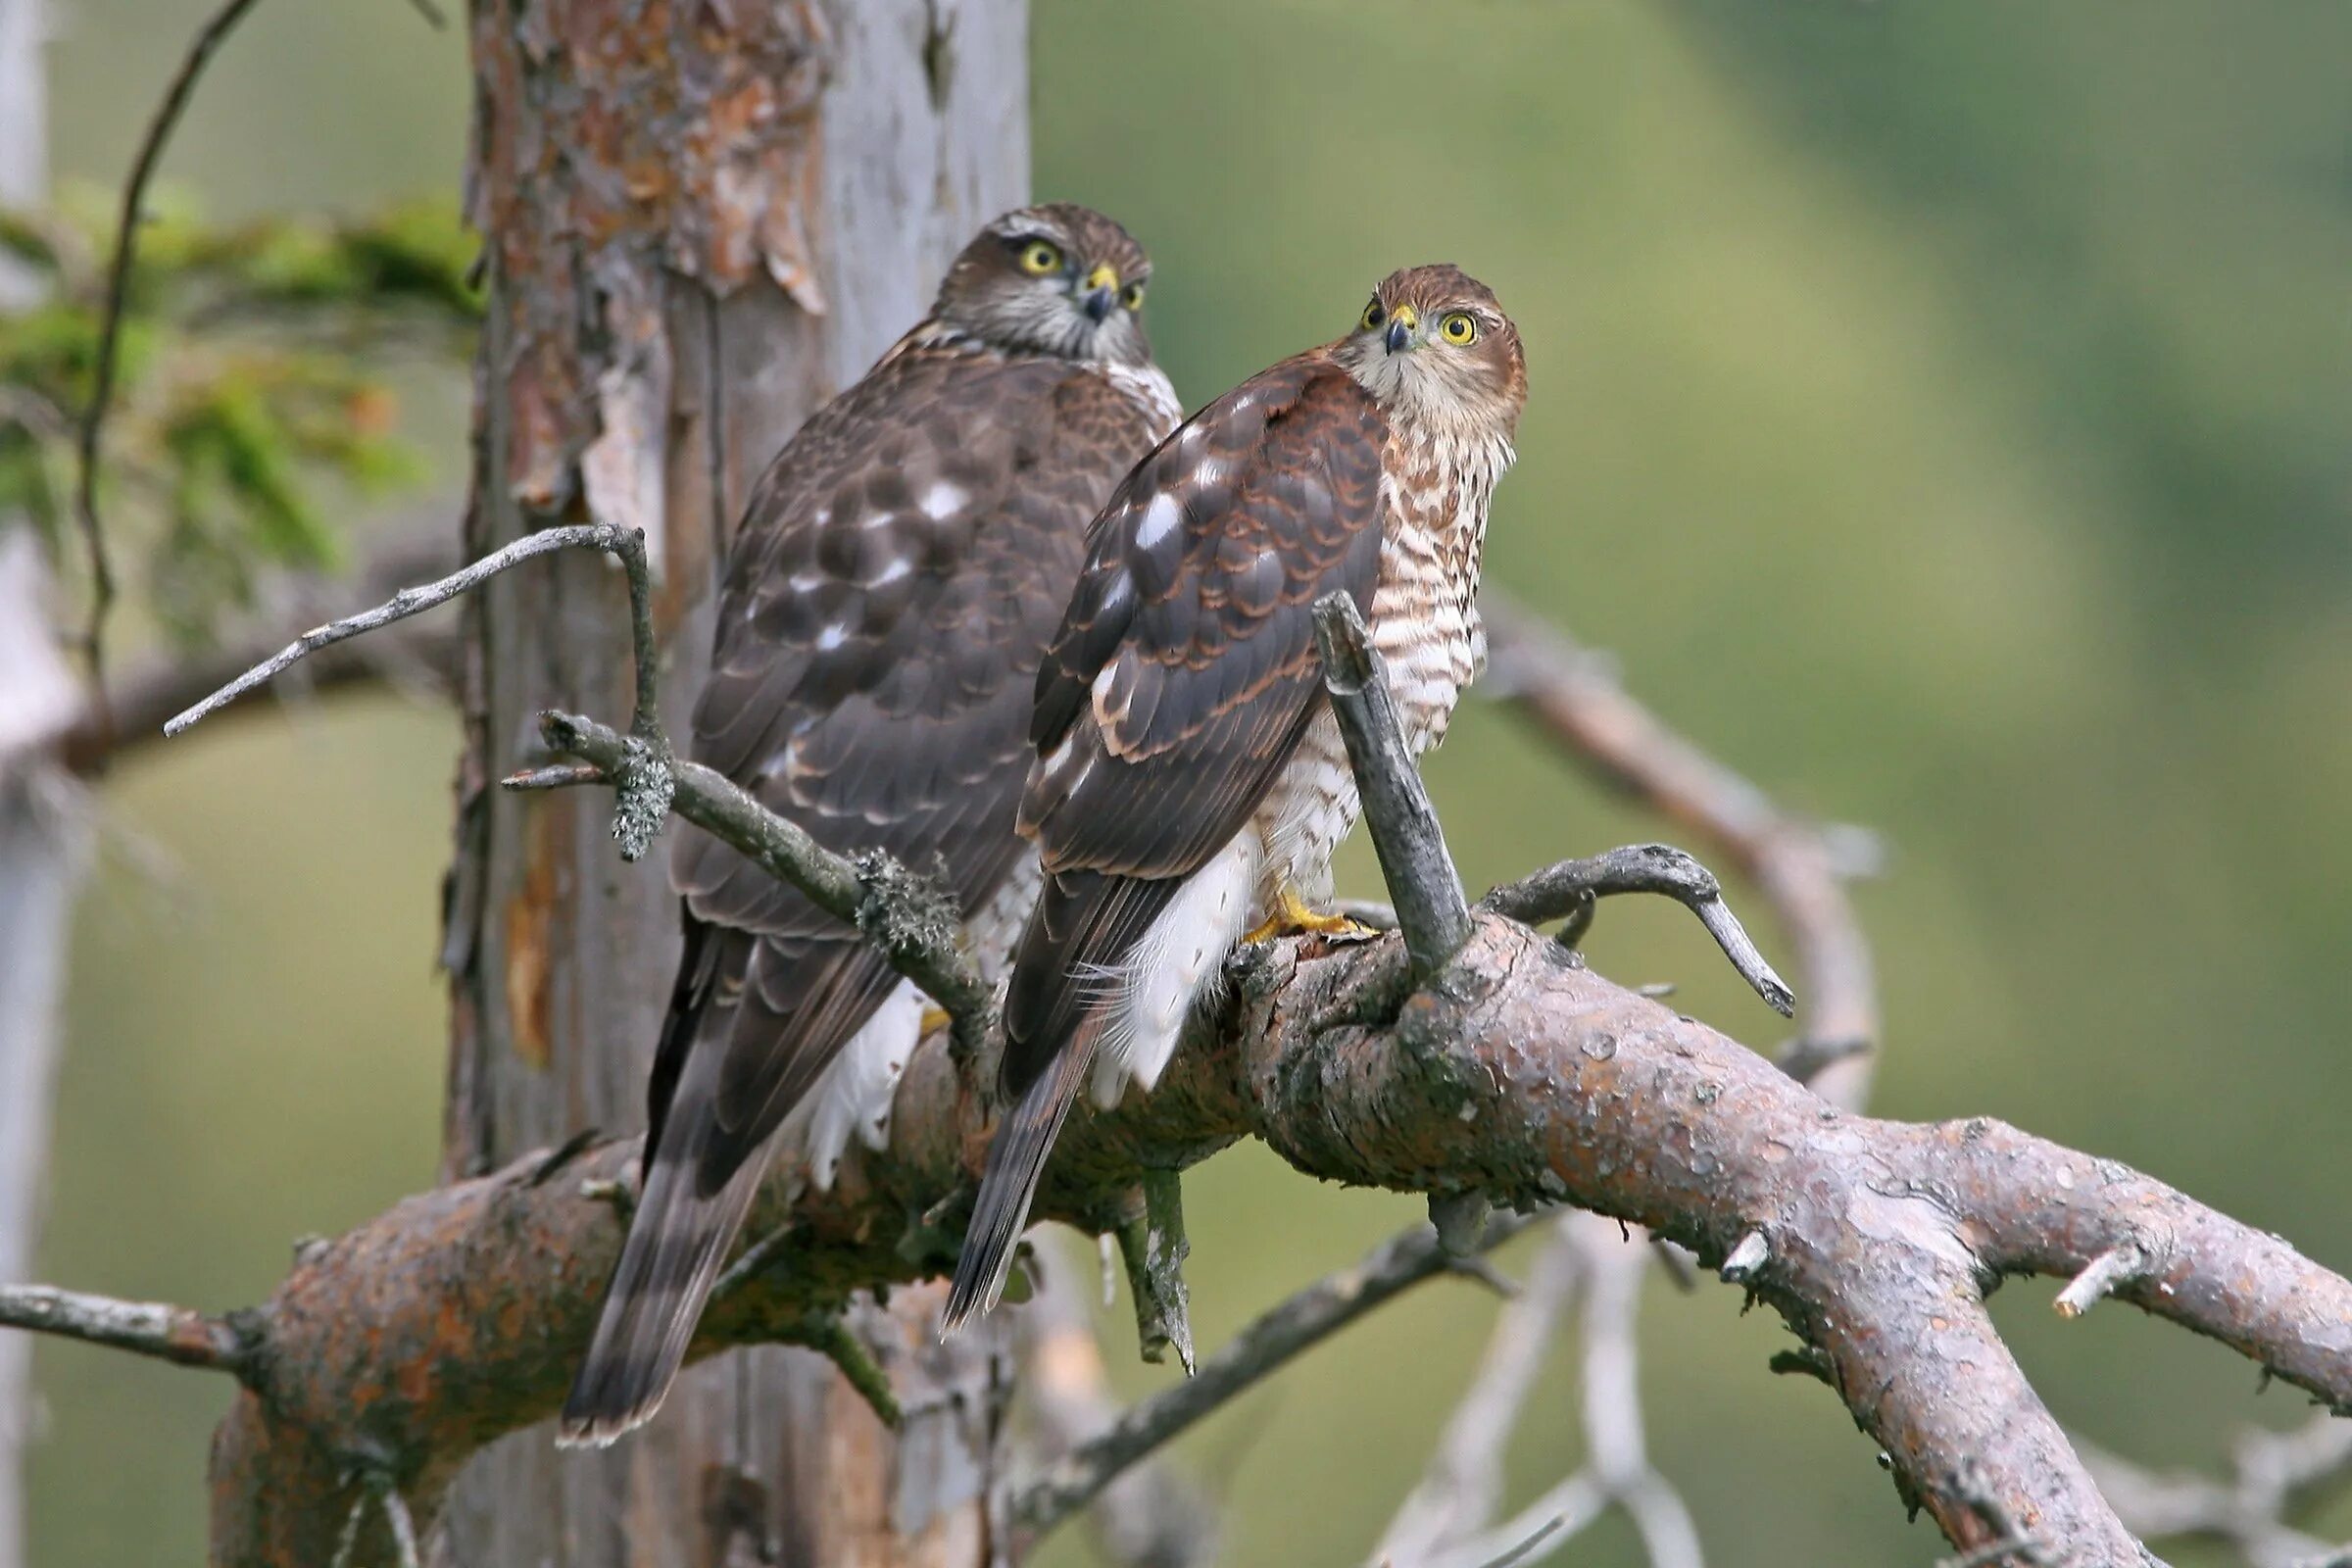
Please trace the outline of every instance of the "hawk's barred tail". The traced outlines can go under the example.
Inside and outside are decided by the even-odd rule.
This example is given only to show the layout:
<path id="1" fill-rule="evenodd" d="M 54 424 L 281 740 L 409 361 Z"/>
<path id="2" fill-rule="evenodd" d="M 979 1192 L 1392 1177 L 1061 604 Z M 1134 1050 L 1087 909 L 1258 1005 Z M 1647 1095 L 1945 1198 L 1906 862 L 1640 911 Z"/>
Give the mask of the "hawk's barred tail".
<path id="1" fill-rule="evenodd" d="M 1177 882 L 1111 877 L 1082 871 L 1049 874 L 1018 944 L 1004 1008 L 1004 1053 L 1001 1066 L 1001 1088 L 1017 1099 L 994 1136 L 943 1322 L 943 1335 L 996 1304 L 1055 1138 L 1084 1084 L 1100 1039 L 1118 1004 L 1116 971 L 1181 885 Z"/>
<path id="2" fill-rule="evenodd" d="M 999 1128 L 992 1143 L 978 1196 L 959 1255 L 941 1328 L 943 1339 L 998 1303 L 1053 1145 L 1086 1078 L 1100 1025 L 1091 1020 L 1059 1054 L 1052 1068 L 1032 1083 Z"/>
<path id="3" fill-rule="evenodd" d="M 669 1135 L 648 1163 L 642 1193 L 590 1347 L 563 1412 L 558 1441 L 564 1446 L 607 1445 L 655 1415 L 674 1381 L 716 1277 L 766 1172 L 765 1158 L 749 1159 L 715 1193 L 698 1194 L 697 1171 L 703 1152 L 698 1130 L 711 1121 L 708 1109 L 691 1102 L 709 1086 L 693 1081 L 684 1082 L 666 1124 Z"/>

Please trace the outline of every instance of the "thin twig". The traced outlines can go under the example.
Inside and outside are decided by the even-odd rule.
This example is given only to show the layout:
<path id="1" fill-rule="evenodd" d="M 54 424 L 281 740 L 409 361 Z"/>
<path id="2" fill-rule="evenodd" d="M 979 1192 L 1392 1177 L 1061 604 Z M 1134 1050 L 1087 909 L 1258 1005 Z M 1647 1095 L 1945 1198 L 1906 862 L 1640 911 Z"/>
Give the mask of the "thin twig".
<path id="1" fill-rule="evenodd" d="M 671 752 L 659 720 L 659 651 L 652 618 L 650 570 L 642 531 L 602 523 L 557 527 L 534 532 L 434 582 L 399 590 L 387 603 L 313 629 L 164 724 L 165 735 L 174 736 L 316 652 L 447 603 L 520 563 L 564 549 L 592 549 L 614 556 L 626 574 L 631 610 L 636 690 L 630 737 L 604 769 L 616 794 L 612 830 L 624 860 L 642 858 L 668 814 L 674 784 Z"/>
<path id="2" fill-rule="evenodd" d="M 131 1301 L 33 1285 L 0 1285 L 0 1327 L 43 1333 L 169 1361 L 175 1364 L 242 1376 L 251 1367 L 256 1336 L 232 1319 L 217 1319 L 175 1304 Z"/>
<path id="3" fill-rule="evenodd" d="M 2071 1319 L 2082 1316 L 2101 1298 L 2120 1287 L 2139 1277 L 2146 1269 L 2148 1260 L 2143 1250 L 2135 1245 L 2125 1245 L 2101 1252 L 2058 1293 L 2054 1306 L 2061 1316 Z"/>
<path id="4" fill-rule="evenodd" d="M 1528 1269 L 1518 1297 L 1498 1314 L 1482 1361 L 1443 1430 L 1420 1480 L 1396 1511 L 1370 1560 L 1413 1566 L 1429 1562 L 1443 1547 L 1485 1530 L 1500 1501 L 1508 1445 L 1580 1279 L 1579 1253 L 1564 1224 L 1556 1226 Z M 1534 1538 L 1512 1548 L 1528 1550 L 1559 1525 L 1553 1519 Z"/>
<path id="5" fill-rule="evenodd" d="M 370 1483 L 383 1509 L 394 1541 L 398 1568 L 421 1568 L 419 1544 L 411 1509 L 397 1486 L 387 1477 L 377 1477 Z"/>
<path id="6" fill-rule="evenodd" d="M 2130 1530 L 2143 1538 L 2208 1540 L 2230 1544 L 2252 1568 L 2325 1568 L 2352 1557 L 2352 1547 L 2329 1544 L 2291 1525 L 2293 1511 L 2323 1506 L 2352 1481 L 2352 1420 L 2324 1413 L 2289 1431 L 2247 1430 L 2232 1445 L 2230 1472 L 2219 1480 L 2193 1473 L 2161 1474 L 2116 1455 L 2078 1436 L 2073 1440 L 2083 1461 Z"/>
<path id="7" fill-rule="evenodd" d="M 1183 1216 L 1180 1173 L 1171 1169 L 1148 1169 L 1143 1171 L 1134 1211 L 1118 1229 L 1117 1237 L 1135 1307 L 1142 1359 L 1152 1364 L 1162 1361 L 1168 1348 L 1173 1348 L 1188 1377 L 1197 1371 L 1193 1335 L 1189 1317 L 1189 1292 L 1182 1269 L 1191 1250 Z"/>
<path id="8" fill-rule="evenodd" d="M 1449 1272 L 1453 1262 L 1428 1226 L 1418 1226 L 1379 1248 L 1359 1263 L 1327 1276 L 1260 1316 L 1200 1365 L 1198 1375 L 1129 1408 L 1112 1426 L 1057 1461 L 1014 1494 L 1007 1512 L 1013 1526 L 1032 1539 L 1042 1536 L 1088 1503 L 1111 1479 L 1273 1371 L 1418 1283 Z M 1487 1230 L 1486 1243 L 1491 1248 L 1522 1228 L 1525 1219 L 1499 1214 Z"/>
<path id="9" fill-rule="evenodd" d="M 1466 899 L 1435 811 L 1404 740 L 1396 710 L 1360 611 L 1346 593 L 1333 593 L 1314 604 L 1312 611 L 1326 687 L 1347 749 L 1366 821 L 1417 979 L 1439 973 L 1469 938 L 1472 926 Z"/>
<path id="10" fill-rule="evenodd" d="M 386 603 L 312 629 L 164 723 L 165 735 L 175 736 L 317 651 L 443 605 L 522 562 L 564 549 L 590 549 L 612 554 L 631 572 L 632 618 L 643 623 L 632 628 L 642 649 L 653 644 L 643 535 L 638 531 L 612 524 L 584 524 L 550 528 L 529 534 L 433 582 L 400 589 Z M 636 699 L 638 723 L 658 714 L 657 662 L 640 656 Z"/>
<path id="11" fill-rule="evenodd" d="M 763 869 L 798 889 L 825 911 L 857 926 L 878 945 L 900 974 L 911 980 L 954 1017 L 958 1036 L 975 1046 L 985 1035 L 995 1000 L 963 950 L 953 899 L 884 855 L 868 855 L 852 861 L 828 852 L 798 825 L 773 813 L 726 778 L 706 766 L 672 758 L 665 772 L 674 784 L 673 811 L 740 850 Z M 630 739 L 584 715 L 551 711 L 542 714 L 542 736 L 551 748 L 595 765 L 609 784 L 632 754 Z"/>
<path id="12" fill-rule="evenodd" d="M 1516 708 L 1574 758 L 1670 820 L 1703 838 L 1726 862 L 1756 884 L 1797 955 L 1796 970 L 1804 1000 L 1800 1063 L 1819 1074 L 1816 1091 L 1847 1108 L 1860 1107 L 1881 1024 L 1870 952 L 1844 883 L 1875 869 L 1876 844 L 1860 831 L 1817 824 L 1785 812 L 1758 788 L 1674 732 L 1624 690 L 1609 664 L 1505 596 L 1490 588 L 1481 607 L 1489 635 L 1489 672 L 1480 690 Z"/>
<path id="13" fill-rule="evenodd" d="M 1532 924 L 1581 914 L 1587 919 L 1597 898 L 1641 892 L 1671 897 L 1693 911 L 1736 968 L 1767 1004 L 1786 1016 L 1793 1016 L 1794 996 L 1762 956 L 1724 900 L 1718 879 L 1688 854 L 1663 844 L 1627 846 L 1586 858 L 1565 860 L 1490 892 L 1481 902 L 1480 908 Z"/>
<path id="14" fill-rule="evenodd" d="M 103 649 L 105 622 L 116 596 L 116 582 L 95 495 L 103 427 L 111 408 L 129 280 L 148 184 L 209 61 L 256 1 L 226 0 L 197 33 L 150 122 L 122 194 L 106 291 L 90 400 L 80 419 L 75 512 L 91 573 L 91 605 L 82 640 L 93 688 L 93 705 L 102 732 L 112 733 L 106 696 Z"/>

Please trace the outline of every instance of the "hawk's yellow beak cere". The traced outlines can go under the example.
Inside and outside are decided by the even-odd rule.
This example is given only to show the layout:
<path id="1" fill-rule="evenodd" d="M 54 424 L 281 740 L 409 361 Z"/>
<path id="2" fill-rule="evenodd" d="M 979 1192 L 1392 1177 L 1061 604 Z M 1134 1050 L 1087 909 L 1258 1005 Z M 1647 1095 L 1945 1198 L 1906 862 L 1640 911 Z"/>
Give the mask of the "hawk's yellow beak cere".
<path id="1" fill-rule="evenodd" d="M 1389 315 L 1389 323 L 1385 340 L 1388 353 L 1397 353 L 1408 347 L 1418 323 L 1418 314 L 1412 306 L 1399 304 Z"/>
<path id="2" fill-rule="evenodd" d="M 1086 277 L 1081 287 L 1082 304 L 1087 316 L 1098 324 L 1109 315 L 1118 298 L 1119 275 L 1107 263 L 1097 266 Z"/>

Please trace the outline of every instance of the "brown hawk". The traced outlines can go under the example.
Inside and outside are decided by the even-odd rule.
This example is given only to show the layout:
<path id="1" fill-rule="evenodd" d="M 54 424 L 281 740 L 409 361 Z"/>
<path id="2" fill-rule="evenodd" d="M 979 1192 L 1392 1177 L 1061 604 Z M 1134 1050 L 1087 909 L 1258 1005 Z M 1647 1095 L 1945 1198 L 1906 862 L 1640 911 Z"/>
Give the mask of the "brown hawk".
<path id="1" fill-rule="evenodd" d="M 1527 383 L 1520 337 L 1489 289 L 1448 265 L 1400 270 L 1383 281 L 1349 335 L 1268 368 L 1199 413 L 1135 467 L 1099 518 L 1075 594 L 1039 673 L 1031 737 L 1038 753 L 1021 804 L 1020 826 L 1039 846 L 1047 882 L 1016 948 L 1005 1005 L 1001 1090 L 1013 1103 L 994 1140 L 947 1311 L 949 1328 L 995 1303 L 1053 1142 L 1083 1081 L 1104 1105 L 1160 1077 L 1194 1004 L 1215 984 L 1229 952 L 1251 925 L 1327 928 L 1331 851 L 1352 825 L 1358 803 L 1344 745 L 1322 691 L 1309 609 L 1320 596 L 1345 590 L 1366 613 L 1413 751 L 1436 745 L 1485 653 L 1476 596 L 1490 499 L 1508 464 Z"/>
<path id="2" fill-rule="evenodd" d="M 992 221 L 951 265 L 930 316 L 793 436 L 756 487 L 728 555 L 711 673 L 694 714 L 693 754 L 841 855 L 882 850 L 921 872 L 939 871 L 959 901 L 983 970 L 998 969 L 1036 891 L 1035 858 L 1015 833 L 1034 678 L 1083 559 L 1085 531 L 1120 478 L 1181 413 L 1139 318 L 1151 264 L 1123 227 L 1087 208 L 1055 204 L 1015 212 Z M 799 1157 L 812 1184 L 826 1189 L 852 1137 L 884 1147 L 894 1090 L 918 1038 L 924 999 L 860 935 L 713 838 L 688 833 L 674 848 L 672 877 L 684 901 L 685 953 L 652 1074 L 643 1187 L 598 1328 L 562 1417 L 564 1442 L 606 1443 L 652 1415 L 674 1378 L 714 1279 L 773 1156 Z"/>

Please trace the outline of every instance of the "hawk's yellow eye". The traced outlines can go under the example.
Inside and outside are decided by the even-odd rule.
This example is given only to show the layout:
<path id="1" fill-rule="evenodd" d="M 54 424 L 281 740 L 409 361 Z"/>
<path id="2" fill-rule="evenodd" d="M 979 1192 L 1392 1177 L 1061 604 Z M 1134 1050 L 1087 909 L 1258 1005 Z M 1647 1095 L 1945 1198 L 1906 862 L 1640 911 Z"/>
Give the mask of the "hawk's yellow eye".
<path id="1" fill-rule="evenodd" d="M 1385 311 L 1376 297 L 1367 306 L 1359 321 L 1359 327 L 1364 330 L 1376 330 L 1382 325 L 1385 318 Z"/>
<path id="2" fill-rule="evenodd" d="M 1478 324 L 1471 315 L 1465 312 L 1453 312 L 1444 317 L 1440 324 L 1441 335 L 1447 343 L 1462 347 L 1475 342 L 1479 335 Z"/>
<path id="3" fill-rule="evenodd" d="M 1059 270 L 1062 265 L 1062 252 L 1051 242 L 1039 239 L 1029 241 L 1021 250 L 1019 260 L 1022 269 L 1031 275 L 1042 276 Z"/>
<path id="4" fill-rule="evenodd" d="M 1124 308 L 1130 312 L 1139 311 L 1144 301 L 1146 289 L 1146 285 L 1140 281 L 1127 284 L 1121 294 L 1121 302 Z"/>

